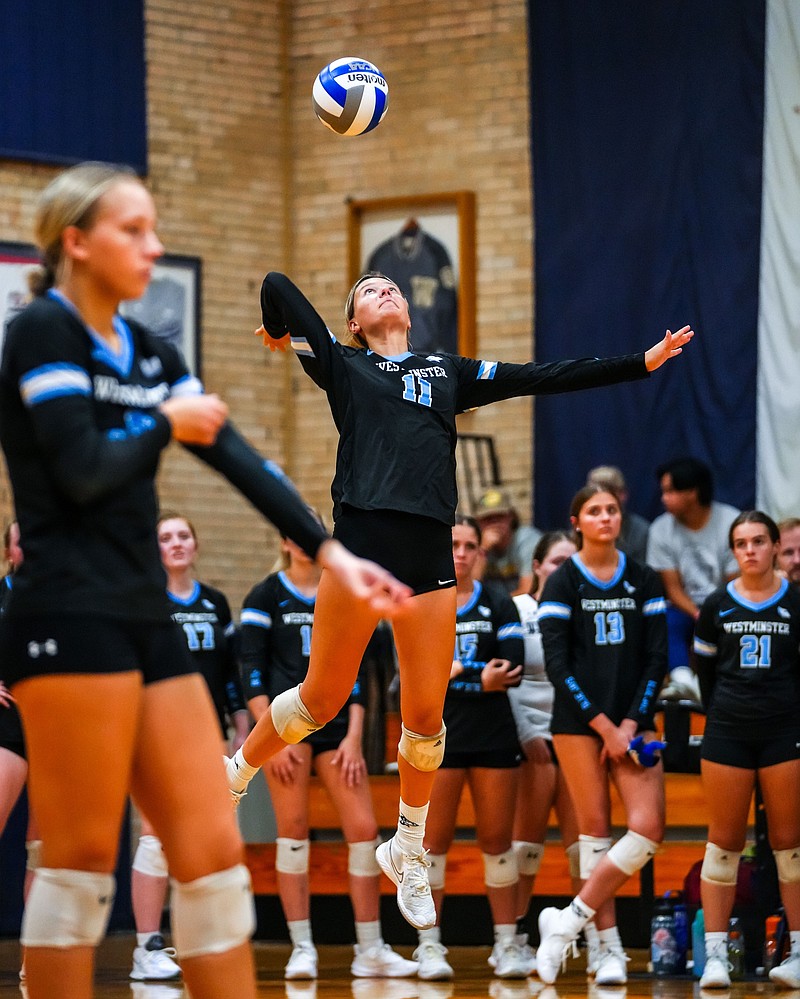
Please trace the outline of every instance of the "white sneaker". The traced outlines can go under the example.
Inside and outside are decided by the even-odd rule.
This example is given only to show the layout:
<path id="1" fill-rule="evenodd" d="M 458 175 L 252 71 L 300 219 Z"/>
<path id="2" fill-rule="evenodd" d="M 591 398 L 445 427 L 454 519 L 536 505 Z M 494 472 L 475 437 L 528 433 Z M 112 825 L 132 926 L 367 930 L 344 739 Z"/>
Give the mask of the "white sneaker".
<path id="1" fill-rule="evenodd" d="M 430 940 L 421 942 L 413 953 L 414 960 L 418 962 L 417 978 L 428 981 L 447 980 L 454 978 L 454 970 L 446 960 L 447 950 L 442 944 Z"/>
<path id="2" fill-rule="evenodd" d="M 181 969 L 174 959 L 177 953 L 174 948 L 166 947 L 164 939 L 160 934 L 153 934 L 144 946 L 135 948 L 133 954 L 133 965 L 129 978 L 138 981 L 165 981 L 177 979 L 181 974 Z"/>
<path id="3" fill-rule="evenodd" d="M 230 758 L 223 754 L 223 760 L 225 767 L 226 776 L 234 808 L 237 808 L 241 800 L 247 793 L 246 789 L 249 782 L 243 779 L 239 774 L 234 759 Z"/>
<path id="4" fill-rule="evenodd" d="M 602 947 L 597 961 L 595 973 L 595 983 L 599 986 L 614 986 L 627 984 L 627 976 L 626 965 L 629 960 L 621 946 L 613 945 L 609 947 Z"/>
<path id="5" fill-rule="evenodd" d="M 529 943 L 529 938 L 527 933 L 516 933 L 514 939 L 515 943 L 519 945 L 528 968 L 528 976 L 536 972 L 536 953 Z M 495 969 L 500 948 L 496 941 L 487 962 L 492 969 Z"/>
<path id="6" fill-rule="evenodd" d="M 318 955 L 313 943 L 304 941 L 295 946 L 285 969 L 284 977 L 286 980 L 313 979 L 318 978 Z"/>
<path id="7" fill-rule="evenodd" d="M 731 984 L 730 973 L 730 966 L 727 956 L 727 945 L 724 940 L 721 945 L 713 950 L 709 955 L 707 952 L 705 967 L 698 986 L 702 989 L 719 989 L 730 988 Z"/>
<path id="8" fill-rule="evenodd" d="M 586 950 L 586 955 L 587 961 L 586 972 L 588 976 L 593 977 L 596 973 L 602 952 L 602 948 L 596 940 L 587 941 Z"/>
<path id="9" fill-rule="evenodd" d="M 386 943 L 381 943 L 368 948 L 361 948 L 358 944 L 354 946 L 355 956 L 350 969 L 353 976 L 359 978 L 404 978 L 416 975 L 419 965 L 414 961 L 405 959 L 397 953 Z"/>
<path id="10" fill-rule="evenodd" d="M 689 701 L 697 704 L 701 703 L 701 698 L 698 679 L 689 667 L 678 667 L 670 674 L 668 682 L 660 692 L 660 699 L 673 702 L 680 701 Z"/>
<path id="11" fill-rule="evenodd" d="M 559 972 L 565 965 L 571 950 L 573 956 L 578 956 L 574 938 L 568 938 L 561 930 L 561 910 L 554 907 L 543 908 L 539 916 L 538 922 L 540 937 L 540 943 L 536 953 L 537 973 L 541 981 L 548 985 L 552 985 L 555 981 Z"/>
<path id="12" fill-rule="evenodd" d="M 497 978 L 506 979 L 525 979 L 529 973 L 529 962 L 525 956 L 523 946 L 513 940 L 502 943 L 496 943 L 493 952 L 495 959 L 494 974 Z"/>
<path id="13" fill-rule="evenodd" d="M 800 950 L 793 949 L 781 964 L 771 969 L 769 973 L 769 980 L 781 986 L 794 989 L 800 988 Z"/>
<path id="14" fill-rule="evenodd" d="M 399 854 L 393 849 L 394 837 L 386 842 L 379 845 L 376 851 L 376 859 L 383 872 L 397 887 L 397 903 L 403 917 L 416 929 L 428 929 L 436 924 L 436 913 L 429 882 L 428 871 L 430 864 L 424 850 L 420 855 Z"/>

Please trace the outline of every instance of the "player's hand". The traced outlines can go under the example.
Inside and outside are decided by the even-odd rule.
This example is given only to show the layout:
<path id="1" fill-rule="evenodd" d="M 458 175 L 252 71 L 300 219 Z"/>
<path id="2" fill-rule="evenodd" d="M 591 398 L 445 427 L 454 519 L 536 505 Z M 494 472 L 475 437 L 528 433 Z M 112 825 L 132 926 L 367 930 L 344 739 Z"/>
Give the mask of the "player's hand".
<path id="1" fill-rule="evenodd" d="M 272 775 L 276 778 L 285 786 L 290 786 L 295 783 L 302 763 L 302 757 L 294 746 L 287 746 L 269 760 L 266 766 Z"/>
<path id="2" fill-rule="evenodd" d="M 290 347 L 290 334 L 287 334 L 280 338 L 275 339 L 270 336 L 262 324 L 253 334 L 262 337 L 263 344 L 273 352 L 279 351 L 284 352 Z"/>
<path id="3" fill-rule="evenodd" d="M 459 676 L 464 672 L 464 668 L 462 663 L 459 659 L 454 659 L 451 666 L 450 674 L 449 679 L 451 680 L 455 679 Z"/>
<path id="4" fill-rule="evenodd" d="M 327 539 L 320 547 L 317 557 L 318 563 L 336 575 L 340 582 L 350 590 L 355 597 L 368 603 L 373 610 L 382 617 L 391 618 L 401 610 L 414 593 L 410 588 L 397 580 L 383 568 L 375 563 L 355 556 L 339 542 L 334 539 Z"/>
<path id="5" fill-rule="evenodd" d="M 346 737 L 332 755 L 331 760 L 332 765 L 340 769 L 343 783 L 348 787 L 357 787 L 366 775 L 367 770 L 365 760 L 361 751 L 360 741 L 351 740 Z"/>
<path id="6" fill-rule="evenodd" d="M 491 692 L 504 691 L 515 685 L 521 674 L 521 666 L 513 666 L 510 661 L 496 658 L 488 661 L 481 672 L 481 684 L 484 691 Z"/>
<path id="7" fill-rule="evenodd" d="M 657 369 L 668 360 L 679 355 L 684 347 L 694 337 L 694 332 L 688 325 L 673 333 L 667 328 L 664 338 L 658 343 L 645 352 L 645 362 L 647 370 L 651 372 Z"/>
<path id="8" fill-rule="evenodd" d="M 649 768 L 655 767 L 661 759 L 659 752 L 666 747 L 666 743 L 655 739 L 646 742 L 643 735 L 639 735 L 630 741 L 628 748 L 628 754 L 633 761 L 638 765 L 642 767 Z"/>
<path id="9" fill-rule="evenodd" d="M 173 438 L 181 443 L 205 446 L 209 446 L 214 443 L 220 430 L 228 417 L 228 406 L 216 394 L 202 394 L 171 397 L 160 406 L 160 410 L 170 421 Z"/>
<path id="10" fill-rule="evenodd" d="M 5 707 L 9 707 L 15 703 L 15 698 L 2 681 L 0 681 L 0 706 Z"/>

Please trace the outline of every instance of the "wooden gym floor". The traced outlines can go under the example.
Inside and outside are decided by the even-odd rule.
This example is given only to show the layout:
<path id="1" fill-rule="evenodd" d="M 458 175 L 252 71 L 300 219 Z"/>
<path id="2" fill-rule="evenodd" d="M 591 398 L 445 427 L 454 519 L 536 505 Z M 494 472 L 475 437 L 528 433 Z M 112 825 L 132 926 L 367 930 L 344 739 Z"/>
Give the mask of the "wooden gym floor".
<path id="1" fill-rule="evenodd" d="M 626 999 L 630 997 L 652 997 L 656 999 L 749 999 L 756 996 L 800 999 L 800 991 L 779 991 L 761 978 L 735 983 L 731 990 L 700 990 L 691 979 L 655 979 L 646 972 L 647 953 L 640 951 L 631 951 L 630 980 L 626 987 L 599 987 L 586 980 L 581 959 L 575 961 L 554 986 L 546 987 L 534 976 L 526 981 L 502 981 L 494 978 L 486 964 L 489 948 L 455 947 L 450 949 L 449 958 L 457 974 L 453 982 L 423 982 L 416 979 L 393 980 L 353 979 L 348 972 L 352 951 L 350 947 L 320 946 L 320 979 L 315 982 L 285 982 L 281 976 L 289 953 L 287 944 L 255 943 L 260 996 L 271 999 L 471 999 L 477 997 L 492 999 Z M 188 994 L 176 983 L 133 983 L 128 980 L 134 938 L 132 934 L 115 934 L 102 944 L 98 954 L 96 999 L 188 999 Z M 25 999 L 18 980 L 18 946 L 16 940 L 0 940 L 0 999 Z M 399 948 L 407 957 L 411 948 Z"/>

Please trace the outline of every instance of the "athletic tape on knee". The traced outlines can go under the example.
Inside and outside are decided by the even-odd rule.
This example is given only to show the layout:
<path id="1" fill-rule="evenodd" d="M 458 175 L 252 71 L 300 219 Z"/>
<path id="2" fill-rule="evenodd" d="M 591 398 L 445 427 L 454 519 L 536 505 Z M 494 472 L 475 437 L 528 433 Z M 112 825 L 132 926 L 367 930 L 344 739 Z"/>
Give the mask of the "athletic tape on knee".
<path id="1" fill-rule="evenodd" d="M 588 880 L 599 862 L 609 851 L 613 842 L 610 837 L 594 837 L 586 835 L 579 835 L 578 843 L 579 859 L 579 877 L 583 880 Z"/>
<path id="2" fill-rule="evenodd" d="M 536 843 L 514 840 L 512 844 L 517 860 L 518 874 L 532 877 L 537 874 L 540 867 L 544 848 L 543 843 Z"/>
<path id="3" fill-rule="evenodd" d="M 630 876 L 638 871 L 654 856 L 659 844 L 632 830 L 628 830 L 609 850 L 607 856 L 622 872 Z"/>
<path id="4" fill-rule="evenodd" d="M 255 929 L 255 913 L 249 871 L 243 863 L 233 867 L 208 875 L 187 883 L 173 881 L 172 910 L 173 941 L 180 957 L 186 958 L 227 952 L 247 942 Z"/>
<path id="5" fill-rule="evenodd" d="M 516 852 L 511 848 L 503 853 L 496 855 L 482 853 L 484 868 L 484 879 L 486 887 L 495 887 L 499 888 L 514 884 L 518 881 L 518 872 Z"/>
<path id="6" fill-rule="evenodd" d="M 711 883 L 723 885 L 735 885 L 737 881 L 739 860 L 741 856 L 741 851 L 734 851 L 724 850 L 711 842 L 707 841 L 700 875 L 701 879 Z"/>
<path id="7" fill-rule="evenodd" d="M 378 877 L 381 871 L 374 853 L 381 840 L 377 839 L 372 840 L 348 843 L 348 875 L 359 877 Z"/>
<path id="8" fill-rule="evenodd" d="M 83 946 L 96 946 L 104 936 L 115 893 L 115 879 L 113 874 L 41 867 L 36 872 L 25 908 L 20 941 L 26 947 L 69 948 Z"/>
<path id="9" fill-rule="evenodd" d="M 275 868 L 277 872 L 288 874 L 303 874 L 309 871 L 310 842 L 308 838 L 300 840 L 282 837 L 278 837 L 276 841 L 276 851 Z"/>
<path id="10" fill-rule="evenodd" d="M 773 850 L 773 855 L 775 859 L 779 881 L 786 883 L 795 883 L 800 882 L 800 847 L 780 850 Z"/>
<path id="11" fill-rule="evenodd" d="M 159 838 L 153 835 L 140 836 L 132 864 L 132 869 L 145 875 L 164 878 L 168 876 L 168 867 L 166 858 Z"/>
<path id="12" fill-rule="evenodd" d="M 26 841 L 26 870 L 32 873 L 39 869 L 41 862 L 41 855 L 42 841 L 38 839 Z"/>
<path id="13" fill-rule="evenodd" d="M 272 722 L 278 734 L 284 742 L 292 744 L 298 743 L 321 727 L 310 714 L 300 698 L 299 685 L 276 696 L 270 706 Z"/>
<path id="14" fill-rule="evenodd" d="M 428 853 L 426 858 L 430 865 L 428 872 L 428 878 L 431 889 L 436 890 L 443 890 L 445 886 L 447 854 L 436 854 Z"/>
<path id="15" fill-rule="evenodd" d="M 401 726 L 401 736 L 398 747 L 399 753 L 411 766 L 420 771 L 425 772 L 435 771 L 441 764 L 444 753 L 446 734 L 446 728 L 443 723 L 440 731 L 434 735 L 429 736 L 421 735 Z"/>
<path id="16" fill-rule="evenodd" d="M 568 868 L 570 879 L 580 879 L 581 875 L 580 858 L 580 846 L 578 840 L 565 847 L 565 852 L 568 862 Z"/>

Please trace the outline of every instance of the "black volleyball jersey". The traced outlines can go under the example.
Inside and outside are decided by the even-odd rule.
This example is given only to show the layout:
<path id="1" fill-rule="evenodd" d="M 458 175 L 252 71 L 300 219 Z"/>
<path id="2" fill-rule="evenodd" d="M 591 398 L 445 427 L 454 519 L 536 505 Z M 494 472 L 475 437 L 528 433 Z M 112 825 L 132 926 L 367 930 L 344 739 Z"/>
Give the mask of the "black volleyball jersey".
<path id="1" fill-rule="evenodd" d="M 193 591 L 188 598 L 182 598 L 168 591 L 172 619 L 182 628 L 193 664 L 206 681 L 224 734 L 226 732 L 228 721 L 235 712 L 246 709 L 239 676 L 235 648 L 235 629 L 227 599 L 220 591 L 195 580 Z"/>
<path id="2" fill-rule="evenodd" d="M 696 624 L 694 646 L 703 701 L 708 713 L 706 728 L 729 734 L 769 735 L 776 732 L 782 721 L 796 722 L 800 705 L 800 593 L 784 579 L 777 593 L 767 601 L 757 604 L 748 601 L 737 592 L 733 581 L 711 594 L 703 604 Z"/>
<path id="3" fill-rule="evenodd" d="M 170 396 L 202 392 L 202 386 L 187 370 L 176 350 L 133 322 L 115 318 L 120 353 L 113 352 L 107 342 L 84 325 L 71 303 L 52 291 L 29 304 L 9 325 L 0 370 L 0 441 L 6 456 L 21 532 L 25 540 L 25 558 L 17 573 L 7 613 L 15 615 L 53 612 L 84 615 L 100 614 L 125 619 L 168 620 L 169 611 L 155 528 L 157 508 L 154 480 L 160 454 L 172 436 L 169 422 L 157 407 Z M 225 424 L 212 447 L 188 448 L 227 477 L 256 507 L 313 556 L 326 536 L 281 472 L 266 462 L 240 437 L 231 424 Z"/>
<path id="4" fill-rule="evenodd" d="M 519 396 L 576 390 L 646 377 L 647 373 L 642 352 L 617 358 L 517 364 L 472 359 L 449 353 L 409 353 L 393 358 L 340 344 L 302 293 L 282 274 L 268 273 L 260 289 L 263 328 L 276 340 L 287 333 L 305 371 L 325 392 L 340 436 L 332 491 L 335 519 L 344 503 L 362 509 L 388 509 L 428 516 L 452 525 L 457 503 L 455 466 L 456 414 L 496 401 Z"/>
<path id="5" fill-rule="evenodd" d="M 245 599 L 240 618 L 240 648 L 239 655 L 244 695 L 247 701 L 264 694 L 270 699 L 302 682 L 308 670 L 315 602 L 315 598 L 302 594 L 283 571 L 269 576 L 254 587 Z M 343 738 L 348 728 L 350 703 L 365 704 L 365 693 L 359 676 L 348 701 L 333 720 L 309 738 L 313 741 Z"/>
<path id="6" fill-rule="evenodd" d="M 605 583 L 590 574 L 577 553 L 551 574 L 543 590 L 538 619 L 544 645 L 546 674 L 556 689 L 551 729 L 553 733 L 581 733 L 591 731 L 588 723 L 601 712 L 617 725 L 627 718 L 635 720 L 640 728 L 652 728 L 654 704 L 667 669 L 666 603 L 658 575 L 650 568 L 629 559 L 620 551 L 618 567 L 612 579 Z"/>
<path id="7" fill-rule="evenodd" d="M 515 605 L 506 590 L 501 586 L 474 581 L 472 598 L 457 613 L 454 658 L 461 662 L 464 671 L 449 681 L 443 711 L 443 719 L 447 729 L 447 749 L 452 753 L 509 749 L 515 752 L 518 746 L 515 725 L 508 696 L 505 691 L 484 691 L 481 682 L 481 673 L 487 662 L 494 658 L 509 660 L 513 666 L 521 664 L 524 658 L 523 631 Z"/>

